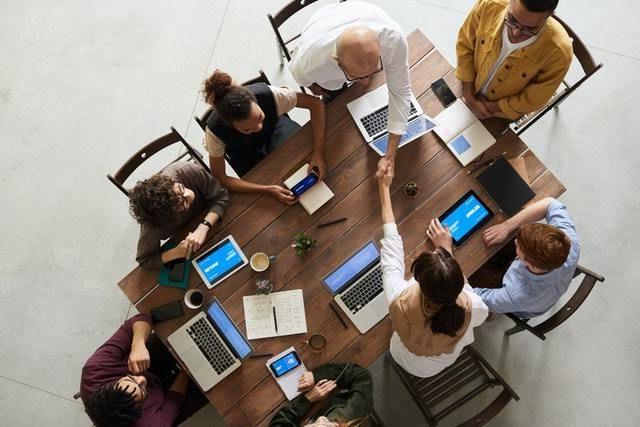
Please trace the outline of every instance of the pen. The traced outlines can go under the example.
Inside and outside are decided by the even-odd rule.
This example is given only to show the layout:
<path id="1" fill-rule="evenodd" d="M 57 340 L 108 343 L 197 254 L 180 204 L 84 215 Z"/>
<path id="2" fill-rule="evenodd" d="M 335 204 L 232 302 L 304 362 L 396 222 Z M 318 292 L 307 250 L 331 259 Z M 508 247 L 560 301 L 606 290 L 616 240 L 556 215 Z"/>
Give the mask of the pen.
<path id="1" fill-rule="evenodd" d="M 345 221 L 348 219 L 346 218 L 340 218 L 335 220 L 320 224 L 316 227 L 321 228 L 328 226 Z"/>
<path id="2" fill-rule="evenodd" d="M 276 333 L 278 333 L 278 327 L 277 322 L 276 311 L 275 306 L 272 307 L 273 311 L 273 316 L 274 320 L 275 328 Z"/>
<path id="3" fill-rule="evenodd" d="M 338 311 L 335 307 L 331 301 L 329 304 L 330 307 L 343 325 L 345 329 L 348 329 L 348 326 L 344 320 L 340 315 Z"/>
<path id="4" fill-rule="evenodd" d="M 506 156 L 507 152 L 504 152 L 499 155 L 492 158 L 484 161 L 474 166 L 470 169 L 467 171 L 467 175 L 484 166 L 490 164 L 494 162 L 501 157 Z"/>

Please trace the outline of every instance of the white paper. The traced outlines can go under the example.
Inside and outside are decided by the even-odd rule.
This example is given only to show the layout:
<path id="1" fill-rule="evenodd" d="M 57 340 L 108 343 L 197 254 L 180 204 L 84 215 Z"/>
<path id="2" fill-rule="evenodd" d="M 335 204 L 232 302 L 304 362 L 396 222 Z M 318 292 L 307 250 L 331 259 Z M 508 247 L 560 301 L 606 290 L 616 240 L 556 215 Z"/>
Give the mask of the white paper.
<path id="1" fill-rule="evenodd" d="M 302 289 L 287 291 L 277 292 L 266 295 L 243 296 L 243 300 L 246 330 L 248 339 L 256 339 L 305 333 L 307 332 L 306 317 Z M 274 306 L 275 308 L 275 320 L 274 317 Z"/>
<path id="2" fill-rule="evenodd" d="M 334 193 L 329 188 L 324 181 L 319 181 L 300 196 L 299 201 L 305 210 L 311 215 L 333 197 Z M 289 189 L 293 187 L 308 176 L 308 163 L 306 163 L 288 179 L 284 181 L 284 185 Z"/>
<path id="3" fill-rule="evenodd" d="M 454 103 L 434 118 L 438 126 L 434 130 L 443 141 L 447 144 L 478 120 L 473 113 L 461 99 L 457 99 Z"/>
<path id="4" fill-rule="evenodd" d="M 300 366 L 278 378 L 277 379 L 268 365 L 294 350 L 294 347 L 291 347 L 269 359 L 266 363 L 267 368 L 284 393 L 288 400 L 291 400 L 302 393 L 298 390 L 298 383 L 300 378 L 308 371 L 302 361 Z"/>

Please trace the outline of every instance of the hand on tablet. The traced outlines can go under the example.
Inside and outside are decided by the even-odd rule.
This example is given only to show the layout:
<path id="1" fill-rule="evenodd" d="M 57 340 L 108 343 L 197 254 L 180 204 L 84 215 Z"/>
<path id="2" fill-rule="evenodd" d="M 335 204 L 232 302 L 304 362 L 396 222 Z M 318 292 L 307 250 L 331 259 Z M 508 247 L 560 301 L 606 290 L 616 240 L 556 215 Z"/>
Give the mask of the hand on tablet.
<path id="1" fill-rule="evenodd" d="M 427 226 L 426 234 L 428 238 L 433 244 L 436 248 L 441 247 L 451 253 L 452 253 L 452 238 L 451 234 L 447 228 L 443 227 L 439 220 L 440 219 L 435 218 L 430 221 L 428 228 Z"/>
<path id="2" fill-rule="evenodd" d="M 484 231 L 483 235 L 485 243 L 487 246 L 503 243 L 508 237 L 511 231 L 506 223 L 500 223 L 502 224 L 495 225 L 488 228 Z"/>

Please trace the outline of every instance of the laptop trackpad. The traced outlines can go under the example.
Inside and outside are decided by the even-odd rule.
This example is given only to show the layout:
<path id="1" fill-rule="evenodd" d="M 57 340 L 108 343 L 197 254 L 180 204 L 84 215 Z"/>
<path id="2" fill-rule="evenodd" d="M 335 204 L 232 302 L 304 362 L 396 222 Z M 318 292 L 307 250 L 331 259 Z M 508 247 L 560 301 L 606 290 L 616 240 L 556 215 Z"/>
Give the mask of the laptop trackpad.
<path id="1" fill-rule="evenodd" d="M 207 362 L 206 358 L 204 356 L 198 348 L 194 346 L 190 348 L 180 356 L 189 369 L 189 370 L 194 371 L 201 369 Z"/>

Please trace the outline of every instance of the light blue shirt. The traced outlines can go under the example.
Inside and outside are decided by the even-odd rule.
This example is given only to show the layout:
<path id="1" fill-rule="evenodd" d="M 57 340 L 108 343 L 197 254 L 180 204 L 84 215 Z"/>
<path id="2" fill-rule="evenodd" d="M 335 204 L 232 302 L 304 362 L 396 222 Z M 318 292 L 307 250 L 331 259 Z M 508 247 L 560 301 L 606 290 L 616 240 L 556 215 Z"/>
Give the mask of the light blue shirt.
<path id="1" fill-rule="evenodd" d="M 572 221 L 565 205 L 555 199 L 549 206 L 546 215 L 547 223 L 563 231 L 571 241 L 571 248 L 567 259 L 561 267 L 541 275 L 531 273 L 519 259 L 514 260 L 503 278 L 502 288 L 495 289 L 483 288 L 474 288 L 475 292 L 481 297 L 490 310 L 496 313 L 512 313 L 524 319 L 528 319 L 542 314 L 549 310 L 567 290 L 572 280 L 578 262 L 580 250 L 579 241 L 573 221 Z"/>

